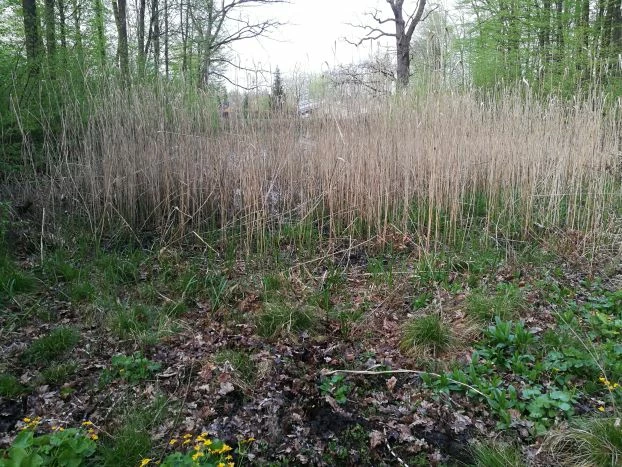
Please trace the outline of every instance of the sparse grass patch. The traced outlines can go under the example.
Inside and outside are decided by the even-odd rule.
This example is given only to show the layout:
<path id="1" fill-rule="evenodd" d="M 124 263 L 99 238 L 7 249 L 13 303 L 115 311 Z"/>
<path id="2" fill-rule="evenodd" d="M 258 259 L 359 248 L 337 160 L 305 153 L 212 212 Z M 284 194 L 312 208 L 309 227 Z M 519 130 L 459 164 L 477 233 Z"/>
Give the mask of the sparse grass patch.
<path id="1" fill-rule="evenodd" d="M 168 403 L 166 397 L 158 396 L 150 404 L 142 405 L 137 402 L 130 406 L 128 411 L 118 416 L 119 423 L 118 428 L 114 429 L 109 437 L 105 437 L 96 454 L 98 465 L 109 467 L 115 467 L 125 465 L 132 466 L 139 465 L 141 459 L 147 457 L 155 445 L 151 435 L 151 430 L 162 422 L 168 414 Z"/>
<path id="2" fill-rule="evenodd" d="M 424 356 L 429 355 L 435 356 L 447 350 L 452 342 L 452 335 L 450 327 L 444 322 L 441 315 L 437 313 L 433 313 L 428 315 L 414 318 L 408 321 L 404 327 L 401 345 L 402 350 L 408 353 Z"/>
<path id="3" fill-rule="evenodd" d="M 229 349 L 218 351 L 214 357 L 214 362 L 221 365 L 228 364 L 231 368 L 237 378 L 244 388 L 251 388 L 257 376 L 256 370 L 257 370 L 255 363 L 250 355 L 244 351 Z"/>
<path id="4" fill-rule="evenodd" d="M 32 342 L 26 351 L 22 354 L 22 358 L 25 363 L 32 364 L 37 364 L 51 361 L 64 356 L 76 346 L 80 339 L 80 334 L 76 329 L 69 327 L 58 327 L 47 335 L 39 338 Z"/>
<path id="5" fill-rule="evenodd" d="M 317 329 L 320 323 L 320 318 L 315 308 L 308 306 L 291 306 L 281 303 L 266 303 L 262 312 L 258 315 L 256 324 L 259 335 L 263 337 L 273 337 L 280 333 L 292 334 L 307 331 L 311 332 Z"/>

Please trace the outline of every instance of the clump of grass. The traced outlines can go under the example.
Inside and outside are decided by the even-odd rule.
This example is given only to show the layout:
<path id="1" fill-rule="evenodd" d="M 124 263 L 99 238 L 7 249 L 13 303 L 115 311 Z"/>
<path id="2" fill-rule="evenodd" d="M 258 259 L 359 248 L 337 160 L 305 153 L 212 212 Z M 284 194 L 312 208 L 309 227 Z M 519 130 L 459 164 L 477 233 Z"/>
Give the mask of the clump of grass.
<path id="1" fill-rule="evenodd" d="M 77 364 L 73 362 L 66 362 L 54 364 L 43 370 L 41 374 L 46 384 L 49 384 L 58 386 L 64 384 L 72 376 L 76 373 L 77 369 Z"/>
<path id="2" fill-rule="evenodd" d="M 163 337 L 175 333 L 178 329 L 178 324 L 172 319 L 171 315 L 176 315 L 178 310 L 180 315 L 185 309 L 181 304 L 177 309 L 174 305 L 165 307 L 164 309 L 154 306 L 150 306 L 142 304 L 138 304 L 133 306 L 121 306 L 112 311 L 108 320 L 112 331 L 121 339 L 134 339 L 144 346 L 152 346 L 157 344 Z"/>
<path id="3" fill-rule="evenodd" d="M 424 316 L 416 317 L 407 322 L 403 330 L 403 337 L 401 343 L 402 350 L 408 353 L 426 355 L 431 354 L 435 356 L 445 351 L 449 348 L 452 341 L 451 329 L 443 320 L 440 314 L 435 313 Z"/>
<path id="4" fill-rule="evenodd" d="M 473 460 L 474 467 L 523 467 L 527 465 L 520 451 L 516 446 L 498 443 L 478 443 L 472 448 Z"/>
<path id="5" fill-rule="evenodd" d="M 280 333 L 285 333 L 290 334 L 305 331 L 312 331 L 318 328 L 320 318 L 316 310 L 312 307 L 305 306 L 293 307 L 280 303 L 266 303 L 262 312 L 258 315 L 256 324 L 259 335 L 263 337 L 273 337 Z"/>
<path id="6" fill-rule="evenodd" d="M 17 377 L 11 374 L 3 373 L 0 376 L 0 396 L 9 399 L 21 396 L 22 395 L 27 392 L 27 388 L 22 385 L 19 381 Z"/>
<path id="7" fill-rule="evenodd" d="M 95 287 L 91 283 L 87 281 L 77 280 L 70 284 L 67 290 L 69 299 L 73 302 L 77 302 L 88 301 L 93 299 L 96 293 Z"/>
<path id="8" fill-rule="evenodd" d="M 513 285 L 509 285 L 501 289 L 494 294 L 488 294 L 483 291 L 475 291 L 468 296 L 466 302 L 466 313 L 473 318 L 486 322 L 490 321 L 497 316 L 503 320 L 515 319 L 524 306 L 525 302 L 521 289 Z"/>
<path id="9" fill-rule="evenodd" d="M 21 294 L 32 292 L 36 289 L 37 281 L 35 277 L 28 273 L 20 270 L 16 267 L 7 259 L 3 262 L 0 258 L 0 304 L 4 303 L 5 299 L 9 299 Z"/>
<path id="10" fill-rule="evenodd" d="M 226 349 L 217 353 L 214 357 L 215 363 L 222 365 L 227 364 L 231 367 L 242 386 L 251 387 L 257 375 L 257 369 L 255 363 L 249 354 L 242 351 Z"/>
<path id="11" fill-rule="evenodd" d="M 545 440 L 545 444 L 549 449 L 559 465 L 583 467 L 593 466 L 612 467 L 619 466 L 622 462 L 622 428 L 619 418 L 608 418 L 581 418 L 575 419 L 570 427 L 551 432 Z"/>
<path id="12" fill-rule="evenodd" d="M 76 329 L 69 327 L 58 327 L 47 335 L 39 338 L 32 342 L 29 347 L 22 355 L 24 362 L 30 364 L 36 364 L 46 362 L 57 359 L 64 356 L 76 346 L 80 339 L 80 334 Z"/>

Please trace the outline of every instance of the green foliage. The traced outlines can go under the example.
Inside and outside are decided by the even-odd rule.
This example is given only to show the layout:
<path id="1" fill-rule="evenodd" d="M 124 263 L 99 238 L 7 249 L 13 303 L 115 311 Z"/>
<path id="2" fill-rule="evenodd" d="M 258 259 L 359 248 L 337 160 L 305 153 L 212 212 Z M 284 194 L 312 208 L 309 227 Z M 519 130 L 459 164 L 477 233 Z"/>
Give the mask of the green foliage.
<path id="1" fill-rule="evenodd" d="M 425 316 L 412 318 L 404 327 L 401 345 L 402 350 L 408 352 L 413 352 L 425 354 L 430 352 L 434 355 L 444 352 L 450 346 L 452 338 L 451 330 L 439 314 L 434 313 Z"/>
<path id="2" fill-rule="evenodd" d="M 5 451 L 0 451 L 0 467 L 6 467 L 57 466 L 78 467 L 85 464 L 95 453 L 96 445 L 87 432 L 83 429 L 70 428 L 42 435 L 37 436 L 30 430 L 24 430 L 19 433 L 9 448 Z"/>
<path id="3" fill-rule="evenodd" d="M 27 389 L 19 382 L 18 378 L 13 375 L 6 373 L 0 373 L 0 396 L 6 398 L 10 399 L 18 397 L 26 393 Z"/>
<path id="4" fill-rule="evenodd" d="M 622 309 L 619 292 L 604 294 L 582 306 L 567 304 L 567 309 L 560 313 L 558 327 L 555 333 L 536 334 L 529 330 L 521 322 L 505 321 L 496 316 L 495 324 L 488 327 L 481 342 L 477 345 L 470 364 L 465 367 L 459 367 L 437 379 L 424 375 L 425 383 L 443 392 L 454 391 L 465 392 L 475 398 L 483 398 L 489 405 L 496 417 L 501 428 L 511 427 L 514 422 L 511 411 L 533 424 L 532 433 L 536 435 L 545 433 L 557 420 L 570 418 L 574 413 L 576 404 L 588 396 L 604 398 L 616 403 L 622 402 L 622 392 L 618 381 L 622 381 L 621 346 L 617 340 L 622 328 Z M 581 335 L 583 339 L 572 339 L 576 335 Z"/>
<path id="5" fill-rule="evenodd" d="M 258 314 L 256 322 L 258 334 L 263 337 L 273 337 L 280 333 L 297 333 L 305 331 L 312 331 L 318 328 L 319 322 L 319 318 L 314 308 L 301 306 L 293 307 L 280 303 L 266 303 L 262 312 Z"/>
<path id="6" fill-rule="evenodd" d="M 80 339 L 80 334 L 76 329 L 69 327 L 58 327 L 47 335 L 33 341 L 22 355 L 22 359 L 25 363 L 32 364 L 36 364 L 48 362 L 62 357 L 66 355 L 76 346 Z"/>
<path id="7" fill-rule="evenodd" d="M 132 355 L 116 355 L 112 357 L 110 369 L 104 371 L 102 375 L 102 381 L 105 383 L 117 378 L 119 378 L 131 384 L 137 384 L 150 378 L 161 369 L 161 364 L 150 360 L 143 356 L 138 351 Z"/>
<path id="8" fill-rule="evenodd" d="M 184 451 L 172 453 L 166 456 L 159 465 L 169 467 L 191 467 L 196 466 L 207 467 L 211 467 L 219 465 L 229 465 L 233 466 L 231 452 L 233 448 L 224 442 L 218 439 L 211 439 L 202 434 L 193 439 L 192 437 L 186 439 L 191 441 L 191 447 Z M 177 440 L 176 444 L 184 444 Z"/>
<path id="9" fill-rule="evenodd" d="M 343 405 L 347 403 L 347 396 L 350 390 L 350 385 L 346 383 L 344 375 L 340 374 L 336 374 L 329 377 L 327 377 L 322 380 L 320 387 L 321 394 L 324 396 L 329 395 L 333 397 L 337 403 Z"/>

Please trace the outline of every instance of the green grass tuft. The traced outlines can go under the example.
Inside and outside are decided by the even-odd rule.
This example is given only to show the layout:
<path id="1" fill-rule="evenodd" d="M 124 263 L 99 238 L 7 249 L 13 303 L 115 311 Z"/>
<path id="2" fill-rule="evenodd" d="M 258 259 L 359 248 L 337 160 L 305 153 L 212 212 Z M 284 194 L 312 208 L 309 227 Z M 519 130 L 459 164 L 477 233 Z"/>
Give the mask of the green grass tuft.
<path id="1" fill-rule="evenodd" d="M 558 465 L 613 467 L 622 465 L 622 430 L 619 417 L 612 418 L 593 418 L 575 419 L 569 428 L 551 432 L 546 439 L 545 446 L 549 447 L 558 462 Z"/>
<path id="2" fill-rule="evenodd" d="M 519 449 L 515 446 L 496 443 L 488 443 L 484 444 L 477 444 L 472 450 L 474 461 L 473 463 L 474 467 L 523 467 L 527 465 L 523 458 Z"/>
<path id="3" fill-rule="evenodd" d="M 319 327 L 319 316 L 314 308 L 306 306 L 292 307 L 279 303 L 265 303 L 263 311 L 257 316 L 257 327 L 259 335 L 263 337 L 273 337 L 280 333 L 298 333 L 304 331 L 313 331 Z"/>
<path id="4" fill-rule="evenodd" d="M 27 350 L 23 353 L 22 358 L 27 364 L 34 364 L 48 362 L 59 358 L 65 355 L 75 347 L 80 339 L 80 334 L 76 329 L 69 327 L 58 327 L 49 334 L 33 341 Z"/>
<path id="5" fill-rule="evenodd" d="M 482 291 L 475 291 L 467 297 L 466 306 L 466 313 L 473 318 L 486 322 L 490 321 L 497 316 L 504 320 L 516 318 L 521 310 L 525 305 L 525 301 L 521 289 L 514 285 L 510 285 L 501 289 L 495 294 L 488 294 Z"/>
<path id="6" fill-rule="evenodd" d="M 13 375 L 5 373 L 1 373 L 0 376 L 0 396 L 6 398 L 10 399 L 18 397 L 28 392 L 26 387 L 25 387 L 19 382 L 18 378 Z"/>
<path id="7" fill-rule="evenodd" d="M 449 348 L 452 340 L 451 330 L 443 321 L 439 314 L 430 314 L 425 316 L 413 318 L 404 327 L 401 345 L 402 350 L 408 353 L 413 353 L 426 355 L 429 354 L 436 355 L 443 352 Z"/>

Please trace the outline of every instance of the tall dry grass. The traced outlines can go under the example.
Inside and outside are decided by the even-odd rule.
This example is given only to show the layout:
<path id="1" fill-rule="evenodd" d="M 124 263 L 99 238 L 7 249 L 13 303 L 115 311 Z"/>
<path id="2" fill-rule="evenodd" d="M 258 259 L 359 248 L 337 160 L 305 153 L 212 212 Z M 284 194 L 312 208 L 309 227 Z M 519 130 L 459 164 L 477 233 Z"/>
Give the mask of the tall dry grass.
<path id="1" fill-rule="evenodd" d="M 391 226 L 419 234 L 425 243 L 439 237 L 453 238 L 459 230 L 482 225 L 493 234 L 520 235 L 536 229 L 558 227 L 582 230 L 590 234 L 611 230 L 619 220 L 621 193 L 620 126 L 607 116 L 600 102 L 568 105 L 552 101 L 547 103 L 512 95 L 485 101 L 472 94 L 441 94 L 324 106 L 315 116 L 303 120 L 289 114 L 246 121 L 241 114 L 223 124 L 212 106 L 174 94 L 134 88 L 131 93 L 115 89 L 100 101 L 86 121 L 66 114 L 61 141 L 62 162 L 53 164 L 56 190 L 74 203 L 71 209 L 82 213 L 96 232 L 121 224 L 136 232 L 146 229 L 177 236 L 216 227 L 227 233 L 233 227 L 250 243 L 264 240 L 266 234 L 289 223 L 313 222 L 322 234 L 363 236 L 384 233 Z"/>

